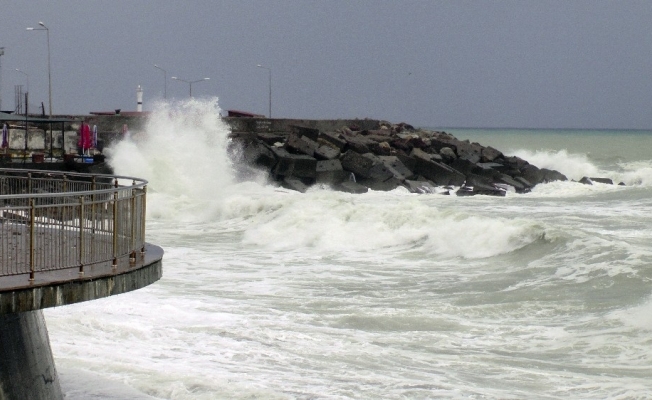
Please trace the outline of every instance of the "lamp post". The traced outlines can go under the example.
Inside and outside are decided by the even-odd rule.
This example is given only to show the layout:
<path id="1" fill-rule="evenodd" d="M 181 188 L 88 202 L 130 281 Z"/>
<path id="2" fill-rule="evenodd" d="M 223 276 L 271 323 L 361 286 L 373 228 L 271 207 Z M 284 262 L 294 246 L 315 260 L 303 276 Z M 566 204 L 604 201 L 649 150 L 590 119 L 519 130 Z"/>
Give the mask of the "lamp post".
<path id="1" fill-rule="evenodd" d="M 29 92 L 29 75 L 25 72 L 17 68 L 14 70 L 26 76 L 26 88 L 28 94 Z"/>
<path id="2" fill-rule="evenodd" d="M 211 79 L 207 77 L 202 79 L 191 81 L 184 80 L 177 77 L 171 77 L 171 79 L 181 81 L 189 84 L 189 94 L 191 98 L 192 96 L 192 84 L 195 83 L 203 81 L 209 80 Z"/>
<path id="3" fill-rule="evenodd" d="M 0 56 L 4 55 L 4 47 L 0 47 Z M 0 113 L 2 110 L 1 102 L 2 98 L 1 93 L 3 92 L 0 91 Z M 0 90 L 1 89 L 1 69 L 0 67 Z"/>
<path id="4" fill-rule="evenodd" d="M 52 97 L 51 74 L 50 50 L 49 30 L 43 22 L 39 21 L 40 28 L 35 28 L 29 27 L 25 29 L 32 31 L 33 30 L 45 30 L 47 35 L 48 60 L 48 82 L 49 104 L 49 115 L 52 119 Z"/>
<path id="5" fill-rule="evenodd" d="M 272 114 L 272 75 L 271 68 L 258 64 L 257 67 L 262 68 L 268 70 L 268 74 L 269 92 L 269 117 L 271 120 Z"/>
<path id="6" fill-rule="evenodd" d="M 27 115 L 28 112 L 27 97 L 29 93 L 29 75 L 25 72 L 17 68 L 14 70 L 26 76 L 26 86 L 25 105 L 25 114 Z M 19 100 L 22 102 L 22 99 Z"/>
<path id="7" fill-rule="evenodd" d="M 164 77 L 164 99 L 168 98 L 167 97 L 166 93 L 167 91 L 167 85 L 166 70 L 155 64 L 154 63 L 154 67 L 162 71 L 163 71 Z"/>

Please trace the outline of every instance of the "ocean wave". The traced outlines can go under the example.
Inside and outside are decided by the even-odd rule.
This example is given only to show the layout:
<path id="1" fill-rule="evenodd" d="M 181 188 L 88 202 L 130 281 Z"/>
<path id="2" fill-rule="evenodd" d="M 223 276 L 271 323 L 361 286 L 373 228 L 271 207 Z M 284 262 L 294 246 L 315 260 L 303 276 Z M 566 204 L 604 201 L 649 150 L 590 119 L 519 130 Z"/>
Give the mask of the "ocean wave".
<path id="1" fill-rule="evenodd" d="M 439 258 L 485 258 L 514 251 L 538 240 L 544 233 L 543 227 L 531 221 L 523 219 L 507 219 L 475 215 L 455 209 L 434 207 L 426 202 L 425 197 L 402 197 L 400 202 L 395 195 L 387 193 L 373 193 L 369 195 L 352 195 L 336 192 L 323 191 L 287 198 L 278 209 L 268 213 L 261 213 L 244 231 L 243 244 L 278 251 L 289 251 L 297 249 L 310 249 L 319 253 L 330 255 L 342 252 L 359 252 L 383 254 L 418 250 L 428 256 Z"/>

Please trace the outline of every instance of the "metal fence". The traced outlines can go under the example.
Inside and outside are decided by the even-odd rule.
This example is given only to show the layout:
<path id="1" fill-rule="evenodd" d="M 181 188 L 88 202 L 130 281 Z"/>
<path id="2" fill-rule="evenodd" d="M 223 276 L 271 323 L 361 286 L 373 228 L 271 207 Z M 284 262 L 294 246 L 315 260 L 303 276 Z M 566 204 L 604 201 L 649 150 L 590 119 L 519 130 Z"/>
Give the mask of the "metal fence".
<path id="1" fill-rule="evenodd" d="M 11 169 L 0 169 L 0 270 L 0 276 L 29 274 L 29 280 L 33 281 L 36 273 L 77 267 L 80 276 L 84 274 L 84 268 L 95 264 L 110 263 L 115 269 L 119 260 L 128 257 L 130 262 L 134 263 L 138 254 L 144 253 L 147 180 L 126 177 L 45 171 L 34 171 Z"/>

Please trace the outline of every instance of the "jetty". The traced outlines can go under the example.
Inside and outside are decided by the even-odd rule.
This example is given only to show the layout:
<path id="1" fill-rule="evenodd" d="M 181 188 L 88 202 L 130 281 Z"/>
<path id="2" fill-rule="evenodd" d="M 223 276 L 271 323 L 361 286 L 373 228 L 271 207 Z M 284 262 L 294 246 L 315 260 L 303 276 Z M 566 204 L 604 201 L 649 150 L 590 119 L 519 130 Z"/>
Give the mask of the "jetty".
<path id="1" fill-rule="evenodd" d="M 98 299 L 139 289 L 161 279 L 163 250 L 145 241 L 146 228 L 145 224 L 147 181 L 129 177 L 58 171 L 0 168 L 0 399 L 63 399 L 52 353 L 42 309 Z"/>

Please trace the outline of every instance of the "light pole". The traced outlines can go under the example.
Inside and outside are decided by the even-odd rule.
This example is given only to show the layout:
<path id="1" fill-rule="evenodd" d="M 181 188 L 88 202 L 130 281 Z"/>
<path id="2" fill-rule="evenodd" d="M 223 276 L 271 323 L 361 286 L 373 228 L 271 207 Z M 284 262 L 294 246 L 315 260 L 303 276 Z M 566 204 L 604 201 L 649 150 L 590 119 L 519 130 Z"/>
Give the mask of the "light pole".
<path id="1" fill-rule="evenodd" d="M 14 70 L 26 76 L 26 85 L 27 93 L 29 93 L 29 75 L 25 72 L 17 68 Z"/>
<path id="2" fill-rule="evenodd" d="M 271 68 L 258 64 L 257 67 L 262 68 L 268 70 L 269 93 L 269 117 L 271 120 L 272 116 L 272 75 Z"/>
<path id="3" fill-rule="evenodd" d="M 189 84 L 189 94 L 191 98 L 192 96 L 192 84 L 195 83 L 203 81 L 209 80 L 211 79 L 207 77 L 202 79 L 191 81 L 184 80 L 177 77 L 171 77 L 171 79 L 181 81 Z"/>
<path id="4" fill-rule="evenodd" d="M 48 81 L 49 103 L 49 115 L 52 119 L 52 97 L 51 74 L 50 51 L 49 29 L 40 20 L 38 24 L 43 28 L 35 28 L 29 27 L 25 29 L 30 30 L 45 30 L 47 35 L 48 60 Z"/>
<path id="5" fill-rule="evenodd" d="M 0 70 L 0 112 L 2 111 L 1 100 L 2 100 L 1 91 L 1 67 Z M 0 47 L 0 56 L 4 55 L 4 47 Z"/>
<path id="6" fill-rule="evenodd" d="M 166 99 L 167 85 L 166 70 L 162 68 L 155 64 L 154 63 L 154 67 L 162 71 L 163 71 L 164 77 L 164 99 Z"/>

